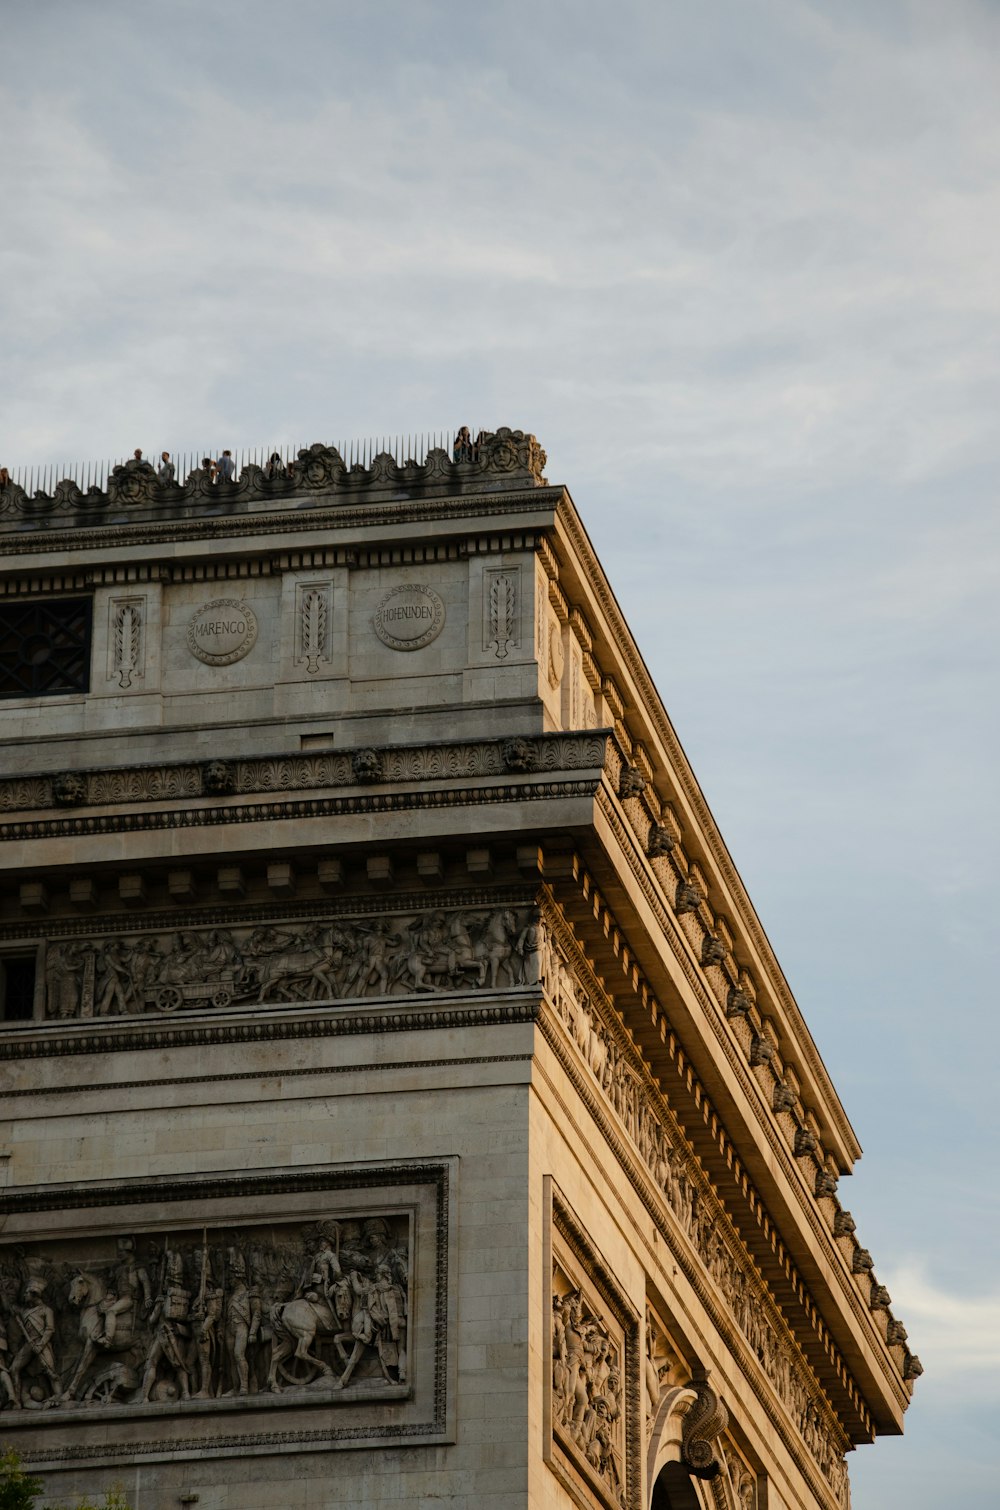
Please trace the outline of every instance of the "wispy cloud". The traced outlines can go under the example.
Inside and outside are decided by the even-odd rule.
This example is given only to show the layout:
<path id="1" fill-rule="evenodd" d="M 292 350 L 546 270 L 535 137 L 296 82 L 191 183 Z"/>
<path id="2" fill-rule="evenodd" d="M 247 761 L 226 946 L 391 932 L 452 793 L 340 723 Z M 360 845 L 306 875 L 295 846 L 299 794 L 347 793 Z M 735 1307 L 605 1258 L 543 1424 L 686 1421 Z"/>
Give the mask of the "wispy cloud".
<path id="1" fill-rule="evenodd" d="M 966 1383 L 970 1371 L 985 1372 L 990 1378 L 977 1384 L 980 1389 L 989 1384 L 1000 1394 L 1000 1287 L 977 1293 L 958 1292 L 935 1281 L 921 1263 L 911 1263 L 888 1272 L 886 1283 L 892 1293 L 895 1313 L 905 1318 L 912 1347 L 917 1348 L 930 1380 L 952 1382 L 956 1375 Z"/>

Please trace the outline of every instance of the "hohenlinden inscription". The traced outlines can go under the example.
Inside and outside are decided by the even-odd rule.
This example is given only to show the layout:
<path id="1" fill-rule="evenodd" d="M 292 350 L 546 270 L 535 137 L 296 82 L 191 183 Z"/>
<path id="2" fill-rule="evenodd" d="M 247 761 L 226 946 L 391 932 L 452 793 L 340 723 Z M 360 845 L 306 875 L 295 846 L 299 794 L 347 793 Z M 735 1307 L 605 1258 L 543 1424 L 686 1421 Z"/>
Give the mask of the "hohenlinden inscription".
<path id="1" fill-rule="evenodd" d="M 372 621 L 376 634 L 383 643 L 393 649 L 407 651 L 419 649 L 431 643 L 440 633 L 445 621 L 445 606 L 439 595 L 427 585 L 406 584 L 395 588 L 385 595 L 378 607 Z"/>
<path id="2" fill-rule="evenodd" d="M 206 664 L 218 666 L 232 664 L 247 655 L 256 642 L 258 630 L 256 618 L 246 601 L 233 598 L 211 600 L 196 612 L 189 623 L 187 631 L 187 645 L 192 654 Z"/>

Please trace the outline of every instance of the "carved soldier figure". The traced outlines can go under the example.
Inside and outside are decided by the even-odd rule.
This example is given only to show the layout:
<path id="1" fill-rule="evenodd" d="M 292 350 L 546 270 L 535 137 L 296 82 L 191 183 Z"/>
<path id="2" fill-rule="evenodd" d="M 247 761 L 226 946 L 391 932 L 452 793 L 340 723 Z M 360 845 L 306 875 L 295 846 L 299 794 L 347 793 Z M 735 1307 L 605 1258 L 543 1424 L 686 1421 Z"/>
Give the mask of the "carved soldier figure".
<path id="1" fill-rule="evenodd" d="M 395 1369 L 398 1382 L 405 1382 L 407 1361 L 406 1346 L 407 1324 L 407 1305 L 405 1291 L 395 1281 L 389 1263 L 380 1263 L 376 1270 L 375 1280 L 369 1296 L 369 1311 L 376 1330 L 376 1344 L 382 1373 L 389 1382 L 393 1382 L 388 1370 Z"/>
<path id="2" fill-rule="evenodd" d="M 320 1242 L 318 1249 L 307 1262 L 299 1288 L 299 1293 L 304 1294 L 309 1286 L 318 1287 L 322 1297 L 332 1306 L 335 1281 L 342 1275 L 342 1268 L 339 1255 L 340 1230 L 338 1222 L 322 1223 L 319 1229 Z"/>
<path id="3" fill-rule="evenodd" d="M 249 1389 L 249 1366 L 247 1360 L 247 1349 L 257 1339 L 260 1330 L 262 1309 L 259 1289 L 249 1284 L 245 1260 L 238 1251 L 231 1249 L 229 1256 L 229 1296 L 225 1308 L 224 1343 L 235 1392 L 245 1396 Z"/>
<path id="4" fill-rule="evenodd" d="M 97 965 L 97 981 L 95 991 L 95 1015 L 127 1014 L 131 1009 L 132 988 L 129 953 L 121 940 L 110 940 L 105 943 L 98 956 Z"/>
<path id="5" fill-rule="evenodd" d="M 146 1270 L 138 1266 L 135 1256 L 135 1242 L 131 1237 L 124 1236 L 117 1239 L 118 1263 L 108 1287 L 108 1294 L 100 1306 L 101 1322 L 92 1339 L 97 1346 L 111 1348 L 116 1336 L 129 1337 L 135 1332 L 139 1317 L 149 1315 L 153 1302 L 151 1286 Z"/>
<path id="6" fill-rule="evenodd" d="M 80 987 L 85 951 L 78 943 L 66 943 L 48 946 L 46 961 L 47 1016 L 65 1019 L 74 1017 L 78 1014 L 80 1005 Z"/>
<path id="7" fill-rule="evenodd" d="M 0 1410 L 7 1404 L 16 1407 L 19 1402 L 17 1393 L 8 1367 L 9 1353 L 9 1343 L 6 1320 L 2 1311 L 0 1311 Z"/>
<path id="8" fill-rule="evenodd" d="M 537 984 L 542 980 L 545 973 L 544 967 L 545 933 L 542 923 L 537 919 L 530 922 L 522 929 L 515 942 L 515 949 L 522 962 L 521 972 L 523 983 L 530 985 Z"/>
<path id="9" fill-rule="evenodd" d="M 369 933 L 361 938 L 360 945 L 361 958 L 355 972 L 355 994 L 363 997 L 370 985 L 376 985 L 381 996 L 388 993 L 394 946 L 398 944 L 398 936 L 390 932 L 388 921 L 383 918 L 378 918 Z"/>
<path id="10" fill-rule="evenodd" d="M 183 1261 L 180 1253 L 168 1250 L 165 1256 L 163 1288 L 155 1303 L 150 1319 L 155 1331 L 147 1357 L 141 1389 L 141 1400 L 149 1401 L 155 1383 L 158 1365 L 164 1359 L 175 1375 L 181 1399 L 190 1398 L 189 1362 L 191 1330 L 189 1320 L 191 1293 L 183 1284 Z"/>
<path id="11" fill-rule="evenodd" d="M 387 1222 L 381 1217 L 367 1218 L 362 1227 L 362 1242 L 368 1270 L 372 1273 L 380 1265 L 387 1265 L 395 1280 L 405 1287 L 408 1273 L 408 1255 L 405 1247 L 393 1247 L 390 1240 L 390 1232 Z"/>
<path id="12" fill-rule="evenodd" d="M 219 1324 L 222 1319 L 224 1294 L 222 1287 L 208 1284 L 192 1306 L 191 1317 L 199 1376 L 195 1399 L 213 1398 L 216 1360 L 219 1347 Z"/>
<path id="13" fill-rule="evenodd" d="M 131 974 L 132 988 L 138 1009 L 141 1005 L 145 989 L 157 979 L 164 957 L 155 938 L 151 936 L 140 936 L 133 944 L 131 950 Z"/>
<path id="14" fill-rule="evenodd" d="M 55 1319 L 53 1311 L 43 1298 L 46 1287 L 45 1280 L 38 1278 L 28 1279 L 24 1289 L 24 1305 L 15 1312 L 16 1321 L 25 1340 L 12 1360 L 10 1371 L 11 1382 L 18 1402 L 23 1404 L 21 1376 L 26 1367 L 33 1361 L 37 1363 L 48 1380 L 53 1400 L 62 1393 L 61 1381 L 56 1370 L 52 1342 L 55 1332 Z"/>

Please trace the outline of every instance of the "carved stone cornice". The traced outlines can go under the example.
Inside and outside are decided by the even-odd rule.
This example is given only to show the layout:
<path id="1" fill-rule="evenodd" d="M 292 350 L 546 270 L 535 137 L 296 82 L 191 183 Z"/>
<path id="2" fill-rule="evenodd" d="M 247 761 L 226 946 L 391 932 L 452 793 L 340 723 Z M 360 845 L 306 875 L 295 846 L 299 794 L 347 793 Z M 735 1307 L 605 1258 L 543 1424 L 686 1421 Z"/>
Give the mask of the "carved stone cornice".
<path id="1" fill-rule="evenodd" d="M 708 988 L 688 940 L 675 923 L 631 827 L 624 820 L 619 806 L 604 786 L 597 795 L 597 804 L 617 837 L 622 852 L 686 982 L 701 1008 L 700 1020 L 709 1026 L 716 1046 L 744 1091 L 746 1101 L 754 1113 L 758 1135 L 785 1176 L 786 1188 L 793 1192 L 804 1224 L 821 1245 L 839 1282 L 838 1293 L 862 1332 L 879 1352 L 888 1351 L 855 1284 L 851 1283 L 842 1253 L 832 1240 L 834 1235 L 819 1211 L 815 1186 L 801 1173 L 795 1147 L 804 1155 L 811 1152 L 816 1138 L 808 1132 L 809 1146 L 801 1135 L 809 1131 L 797 1125 L 793 1131 L 797 1142 L 791 1146 L 779 1130 L 774 1108 L 768 1105 L 750 1068 L 749 1061 L 728 1024 L 726 1014 Z M 745 1195 L 752 1223 L 775 1253 L 780 1266 L 821 1338 L 829 1333 L 787 1249 L 786 1241 L 747 1175 L 739 1151 L 712 1108 L 712 1123 L 718 1123 L 718 1146 L 736 1185 Z M 665 1046 L 681 1078 L 691 1079 L 691 1061 L 663 1013 Z M 693 1111 L 697 1123 L 704 1120 L 701 1108 L 712 1104 L 699 1084 Z M 894 1393 L 902 1408 L 908 1401 L 908 1395 L 896 1388 Z M 780 1088 L 781 1081 L 770 1065 L 764 1067 Z M 595 904 L 590 896 L 586 905 L 590 912 Z M 893 1373 L 899 1374 L 898 1365 L 892 1360 Z"/>
<path id="2" fill-rule="evenodd" d="M 602 768 L 608 736 L 591 732 L 550 734 L 519 738 L 519 762 L 510 763 L 507 739 L 389 747 L 375 751 L 334 750 L 312 754 L 282 754 L 232 762 L 226 795 L 246 796 L 277 792 L 287 793 L 363 785 L 443 781 Z M 68 773 L 56 772 L 0 779 L 0 812 L 32 812 L 53 808 L 119 806 L 178 801 L 221 794 L 214 772 L 218 762 L 208 761 L 77 770 L 69 774 L 75 784 L 70 793 L 64 790 Z M 360 755 L 377 757 L 375 769 L 358 770 Z"/>
<path id="3" fill-rule="evenodd" d="M 304 1014 L 300 1005 L 283 1008 L 273 1004 L 240 1020 L 226 1019 L 136 1022 L 123 1029 L 120 1019 L 95 1020 L 85 1029 L 69 1033 L 58 1028 L 4 1031 L 0 1036 L 0 1061 L 16 1062 L 74 1055 L 93 1055 L 184 1047 L 210 1047 L 397 1032 L 528 1023 L 537 1019 L 538 996 L 530 992 L 519 997 L 504 989 L 494 994 L 486 990 L 471 1007 L 467 990 L 439 994 L 430 999 L 370 998 L 356 1011 L 312 1011 Z"/>
<path id="4" fill-rule="evenodd" d="M 524 779 L 496 785 L 392 792 L 361 792 L 348 796 L 219 805 L 55 819 L 12 821 L 0 824 L 0 840 L 30 840 L 55 837 L 89 836 L 125 832 L 163 831 L 287 820 L 318 819 L 357 814 L 389 813 L 505 803 L 541 802 L 594 795 L 595 782 L 587 780 L 551 781 Z"/>
<path id="5" fill-rule="evenodd" d="M 731 1213 L 701 1164 L 686 1154 L 679 1165 L 677 1149 L 688 1145 L 674 1100 L 659 1089 L 625 1025 L 627 1020 L 606 998 L 606 989 L 586 961 L 568 928 L 546 908 L 544 915 L 552 935 L 548 961 L 547 1004 L 540 1018 L 540 1029 L 601 1133 L 750 1382 L 768 1373 L 768 1350 L 749 1336 L 764 1320 L 770 1335 L 785 1340 L 769 1384 L 790 1415 L 795 1399 L 811 1400 L 829 1390 L 818 1382 L 815 1364 L 806 1358 L 788 1316 L 752 1278 L 756 1268 Z M 642 1098 L 639 1118 L 652 1119 L 653 1127 L 630 1125 L 636 1108 L 614 1104 L 602 1081 L 613 1075 L 607 1044 L 609 1038 L 618 1061 L 626 1066 L 624 1088 L 637 1087 Z M 842 1409 L 846 1409 L 863 1439 L 871 1434 L 871 1421 L 842 1361 L 827 1357 L 837 1365 Z M 746 1278 L 752 1288 L 742 1326 L 723 1292 L 725 1271 Z M 554 983 L 552 949 L 563 951 L 584 994 L 576 999 Z M 839 1461 L 850 1440 L 829 1405 L 824 1426 L 831 1435 L 832 1464 Z M 666 1177 L 652 1168 L 663 1163 L 662 1137 L 656 1136 L 656 1127 L 665 1130 L 675 1166 Z M 776 1413 L 768 1391 L 754 1381 L 755 1392 L 777 1424 L 789 1418 Z M 597 1011 L 605 1044 L 595 1043 L 584 1018 Z M 711 1253 L 699 1242 L 702 1228 L 710 1235 Z M 694 1220 L 695 1205 L 701 1214 L 698 1224 Z M 793 1373 L 801 1380 L 793 1390 Z M 573 1027 L 563 1017 L 569 1011 Z"/>
<path id="6" fill-rule="evenodd" d="M 769 987 L 779 1003 L 795 1039 L 795 1045 L 823 1093 L 825 1112 L 836 1126 L 838 1134 L 855 1159 L 861 1155 L 859 1145 L 807 1027 L 717 827 L 681 745 L 661 703 L 660 697 L 634 642 L 568 494 L 558 506 L 558 521 L 586 570 L 588 582 L 604 614 L 616 650 L 637 687 L 644 710 L 664 748 L 673 775 L 698 823 L 698 832 L 731 897 L 743 929 L 767 971 Z"/>
<path id="7" fill-rule="evenodd" d="M 670 1253 L 717 1328 L 753 1394 L 821 1504 L 838 1504 L 837 1496 L 793 1428 L 774 1385 L 763 1374 L 759 1362 L 715 1292 L 701 1262 L 652 1183 L 638 1157 L 631 1151 L 612 1122 L 604 1102 L 594 1094 L 565 1045 L 560 1027 L 550 1019 L 547 1009 L 539 1020 L 540 1027 L 592 1117 L 604 1141 L 612 1149 L 627 1179 L 667 1244 Z M 662 1262 L 662 1254 L 649 1253 L 653 1269 Z"/>
<path id="8" fill-rule="evenodd" d="M 92 1078 L 84 1082 L 62 1082 L 57 1085 L 39 1085 L 3 1090 L 7 1099 L 69 1096 L 174 1086 L 187 1086 L 261 1080 L 261 1070 L 235 1071 L 228 1067 L 221 1067 L 213 1072 L 195 1075 L 96 1081 Z M 451 1068 L 495 1064 L 531 1064 L 532 1053 L 513 1053 L 486 1055 L 468 1055 L 408 1060 L 393 1059 L 389 1065 L 385 1060 L 363 1063 L 282 1066 L 281 1081 L 311 1077 L 355 1074 L 362 1076 L 378 1073 L 384 1078 L 389 1073 L 438 1068 Z M 407 1031 L 415 1025 L 403 1017 L 387 1020 L 386 1030 Z M 445 1027 L 460 1025 L 455 1014 L 431 1025 Z M 491 1020 L 478 1019 L 475 1025 L 498 1025 Z M 530 1021 L 529 1015 L 511 1020 Z M 428 1027 L 426 1017 L 420 1028 Z"/>

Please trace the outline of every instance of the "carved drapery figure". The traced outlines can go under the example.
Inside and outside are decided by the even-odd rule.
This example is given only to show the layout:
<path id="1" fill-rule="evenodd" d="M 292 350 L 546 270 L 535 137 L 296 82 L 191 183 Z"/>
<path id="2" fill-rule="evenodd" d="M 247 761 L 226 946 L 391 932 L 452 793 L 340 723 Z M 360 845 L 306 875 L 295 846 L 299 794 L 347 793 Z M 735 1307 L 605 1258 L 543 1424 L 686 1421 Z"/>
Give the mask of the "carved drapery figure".
<path id="1" fill-rule="evenodd" d="M 24 1287 L 23 1304 L 15 1310 L 15 1322 L 24 1340 L 12 1358 L 10 1369 L 10 1378 L 15 1400 L 23 1406 L 26 1402 L 22 1376 L 27 1373 L 44 1380 L 49 1389 L 51 1400 L 58 1400 L 62 1393 L 61 1381 L 56 1368 L 53 1346 L 55 1331 L 55 1316 L 51 1307 L 45 1300 L 46 1282 L 39 1278 L 30 1278 Z M 41 1392 L 42 1385 L 34 1385 L 37 1399 Z"/>
<path id="2" fill-rule="evenodd" d="M 602 1481 L 616 1502 L 624 1505 L 624 1491 L 622 1415 L 624 1407 L 623 1372 L 623 1343 L 589 1304 L 557 1263 L 553 1270 L 552 1331 L 552 1423 L 555 1434 L 581 1456 Z"/>

